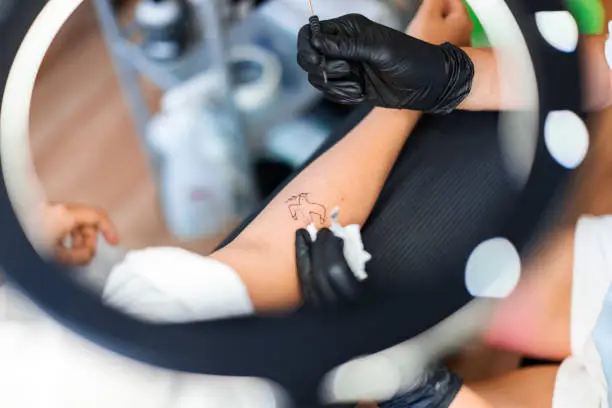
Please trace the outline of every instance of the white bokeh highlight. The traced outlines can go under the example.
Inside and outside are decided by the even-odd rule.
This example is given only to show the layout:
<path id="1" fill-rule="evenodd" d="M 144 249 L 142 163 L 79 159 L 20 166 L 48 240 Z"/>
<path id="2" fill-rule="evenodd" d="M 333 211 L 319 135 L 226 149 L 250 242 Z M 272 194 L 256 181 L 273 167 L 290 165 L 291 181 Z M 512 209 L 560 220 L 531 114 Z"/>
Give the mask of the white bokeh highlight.
<path id="1" fill-rule="evenodd" d="M 567 11 L 542 11 L 535 14 L 535 18 L 536 24 L 541 35 L 549 44 L 560 51 L 568 53 L 575 51 L 578 45 L 579 37 L 579 28 L 573 16 Z"/>
<path id="2" fill-rule="evenodd" d="M 552 157 L 562 166 L 568 169 L 574 169 L 581 165 L 585 158 L 588 152 L 590 142 L 588 128 L 582 119 L 575 113 L 568 110 L 550 112 L 545 121 L 544 132 L 545 142 L 548 150 Z"/>
<path id="3" fill-rule="evenodd" d="M 511 242 L 504 238 L 494 238 L 484 242 L 475 248 L 471 254 L 466 265 L 465 278 L 466 288 L 473 297 L 488 298 L 505 298 L 512 292 L 518 283 L 521 275 L 521 261 L 519 253 Z"/>
<path id="4" fill-rule="evenodd" d="M 482 330 L 490 320 L 493 309 L 491 301 L 483 299 L 476 299 L 432 328 L 408 340 L 390 348 L 369 356 L 357 358 L 335 369 L 325 377 L 322 387 L 322 395 L 325 402 L 338 404 L 359 401 L 385 401 L 414 389 L 423 384 L 423 379 L 436 363 L 462 350 L 466 345 L 481 337 Z"/>
<path id="5" fill-rule="evenodd" d="M 329 374 L 325 388 L 324 397 L 327 402 L 346 403 L 358 401 L 383 401 L 391 399 L 401 391 L 403 376 L 398 363 L 383 353 L 373 355 L 355 359 L 337 368 Z M 416 372 L 416 376 L 420 375 L 425 366 L 419 363 L 420 370 Z"/>

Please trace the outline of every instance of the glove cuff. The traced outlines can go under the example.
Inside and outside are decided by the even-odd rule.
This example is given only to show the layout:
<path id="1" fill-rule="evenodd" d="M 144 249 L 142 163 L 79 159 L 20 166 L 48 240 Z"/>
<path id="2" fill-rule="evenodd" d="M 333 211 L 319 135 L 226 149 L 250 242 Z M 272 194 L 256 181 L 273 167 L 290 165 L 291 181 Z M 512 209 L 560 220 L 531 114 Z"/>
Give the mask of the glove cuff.
<path id="1" fill-rule="evenodd" d="M 471 92 L 472 85 L 475 71 L 473 62 L 465 52 L 459 48 L 449 43 L 445 43 L 439 46 L 445 58 L 449 80 L 447 85 L 443 92 L 433 107 L 427 111 L 427 113 L 438 114 L 448 114 L 455 110 Z"/>
<path id="2" fill-rule="evenodd" d="M 463 385 L 461 378 L 454 373 L 450 372 L 446 367 L 442 366 L 431 371 L 420 386 L 410 391 L 396 397 L 389 401 L 379 404 L 379 408 L 409 408 L 413 407 L 432 408 L 448 408 L 453 402 Z"/>

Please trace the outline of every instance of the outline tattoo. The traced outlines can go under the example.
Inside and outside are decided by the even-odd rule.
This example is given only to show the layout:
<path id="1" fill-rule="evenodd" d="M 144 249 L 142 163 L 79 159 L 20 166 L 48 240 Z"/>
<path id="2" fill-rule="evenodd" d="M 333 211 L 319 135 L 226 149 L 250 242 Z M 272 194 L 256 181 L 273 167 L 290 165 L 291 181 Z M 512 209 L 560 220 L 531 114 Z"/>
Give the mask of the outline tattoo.
<path id="1" fill-rule="evenodd" d="M 317 218 L 320 224 L 325 224 L 327 217 L 327 210 L 323 205 L 310 201 L 309 196 L 310 193 L 300 193 L 289 198 L 285 203 L 288 204 L 288 208 L 292 219 L 297 221 L 300 220 L 308 224 L 314 223 Z"/>

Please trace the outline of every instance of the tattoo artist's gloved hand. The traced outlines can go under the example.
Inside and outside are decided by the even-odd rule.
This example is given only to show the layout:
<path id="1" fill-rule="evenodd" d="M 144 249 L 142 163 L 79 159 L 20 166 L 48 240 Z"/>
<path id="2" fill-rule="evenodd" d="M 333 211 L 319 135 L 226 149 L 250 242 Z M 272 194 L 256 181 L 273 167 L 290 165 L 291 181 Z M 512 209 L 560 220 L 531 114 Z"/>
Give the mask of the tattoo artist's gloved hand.
<path id="1" fill-rule="evenodd" d="M 333 234 L 331 230 L 324 228 L 318 231 L 316 241 L 312 240 L 308 231 L 304 229 L 296 230 L 296 240 L 295 245 L 297 266 L 303 299 L 306 305 L 318 307 L 342 305 L 354 301 L 359 297 L 361 284 L 355 276 L 345 259 L 343 251 L 344 241 Z"/>
<path id="2" fill-rule="evenodd" d="M 310 83 L 325 94 L 330 100 L 345 104 L 356 104 L 367 101 L 381 107 L 418 110 L 433 113 L 450 113 L 469 95 L 474 74 L 474 66 L 467 54 L 457 47 L 449 43 L 434 45 L 374 22 L 361 15 L 351 14 L 336 19 L 321 21 L 321 33 L 312 34 L 309 26 L 304 26 L 299 33 L 298 46 L 298 63 L 308 73 Z M 322 72 L 324 68 L 329 80 L 325 83 Z M 322 56 L 326 57 L 326 64 L 321 66 Z"/>

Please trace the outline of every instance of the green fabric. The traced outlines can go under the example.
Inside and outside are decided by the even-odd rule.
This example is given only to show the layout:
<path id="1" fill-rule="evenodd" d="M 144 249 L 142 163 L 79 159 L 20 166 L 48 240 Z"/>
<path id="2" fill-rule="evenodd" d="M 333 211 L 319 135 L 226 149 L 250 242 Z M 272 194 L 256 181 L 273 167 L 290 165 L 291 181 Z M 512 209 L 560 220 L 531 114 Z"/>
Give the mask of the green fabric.
<path id="1" fill-rule="evenodd" d="M 463 1 L 467 8 L 470 17 L 473 23 L 472 39 L 472 47 L 489 47 L 490 45 L 483 27 L 472 8 L 469 6 L 465 0 Z"/>
<path id="2" fill-rule="evenodd" d="M 605 29 L 605 11 L 601 0 L 565 0 L 567 8 L 576 20 L 581 34 L 601 34 Z M 472 43 L 472 47 L 489 47 L 490 45 L 483 27 L 474 12 L 465 0 L 463 0 L 468 10 L 469 15 L 473 22 Z"/>
<path id="3" fill-rule="evenodd" d="M 594 34 L 601 34 L 605 29 L 605 11 L 601 0 L 565 0 L 568 9 L 576 19 L 580 32 L 587 35 Z"/>

